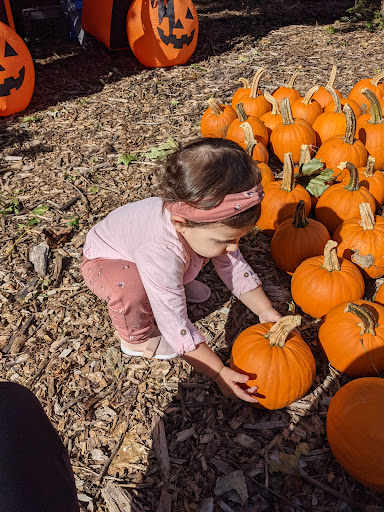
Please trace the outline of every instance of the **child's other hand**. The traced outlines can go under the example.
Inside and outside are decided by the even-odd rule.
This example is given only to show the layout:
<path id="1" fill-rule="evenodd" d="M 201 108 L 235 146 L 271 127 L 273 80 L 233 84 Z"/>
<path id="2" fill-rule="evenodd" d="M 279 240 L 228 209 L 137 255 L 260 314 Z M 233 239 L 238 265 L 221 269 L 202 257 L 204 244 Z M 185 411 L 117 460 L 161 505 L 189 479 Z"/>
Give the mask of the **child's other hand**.
<path id="1" fill-rule="evenodd" d="M 261 313 L 259 315 L 258 314 L 260 323 L 264 323 L 275 322 L 281 318 L 282 316 L 278 311 L 271 307 L 265 310 Z"/>
<path id="2" fill-rule="evenodd" d="M 236 397 L 250 403 L 257 403 L 258 399 L 250 395 L 255 393 L 258 388 L 257 386 L 253 386 L 245 390 L 241 388 L 239 384 L 243 384 L 250 380 L 248 376 L 237 372 L 225 366 L 224 365 L 220 372 L 214 380 L 218 385 L 224 396 L 232 397 Z"/>

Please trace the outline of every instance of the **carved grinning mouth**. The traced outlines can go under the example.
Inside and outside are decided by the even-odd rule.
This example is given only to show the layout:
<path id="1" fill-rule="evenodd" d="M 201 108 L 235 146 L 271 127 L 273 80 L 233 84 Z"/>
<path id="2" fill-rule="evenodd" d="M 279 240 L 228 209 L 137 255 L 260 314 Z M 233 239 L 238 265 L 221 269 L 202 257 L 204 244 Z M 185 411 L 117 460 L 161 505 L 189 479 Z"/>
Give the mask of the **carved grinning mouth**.
<path id="1" fill-rule="evenodd" d="M 25 68 L 24 66 L 20 69 L 19 74 L 20 75 L 16 78 L 11 77 L 5 78 L 4 82 L 0 85 L 0 97 L 2 97 L 10 95 L 12 89 L 14 89 L 18 90 L 21 86 L 23 83 L 25 76 Z"/>
<path id="2" fill-rule="evenodd" d="M 164 32 L 161 28 L 157 27 L 158 32 L 161 39 L 163 43 L 167 45 L 172 44 L 173 44 L 174 48 L 177 49 L 182 49 L 184 45 L 188 45 L 192 42 L 194 35 L 195 29 L 193 29 L 191 34 L 190 36 L 184 35 L 180 38 L 178 38 L 173 34 L 166 36 L 165 37 Z"/>

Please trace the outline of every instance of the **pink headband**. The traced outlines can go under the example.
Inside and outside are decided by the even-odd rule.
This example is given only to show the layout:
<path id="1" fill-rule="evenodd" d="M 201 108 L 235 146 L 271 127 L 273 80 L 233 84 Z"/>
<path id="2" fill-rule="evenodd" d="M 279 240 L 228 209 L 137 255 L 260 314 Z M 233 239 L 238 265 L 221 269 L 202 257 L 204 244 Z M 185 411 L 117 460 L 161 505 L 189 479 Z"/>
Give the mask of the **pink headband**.
<path id="1" fill-rule="evenodd" d="M 195 222 L 217 222 L 234 216 L 241 212 L 246 210 L 261 202 L 264 196 L 263 188 L 260 182 L 256 187 L 244 192 L 232 194 L 228 194 L 219 205 L 213 208 L 205 210 L 193 207 L 183 202 L 174 202 L 167 205 L 166 208 L 174 215 L 178 215 L 187 220 Z"/>

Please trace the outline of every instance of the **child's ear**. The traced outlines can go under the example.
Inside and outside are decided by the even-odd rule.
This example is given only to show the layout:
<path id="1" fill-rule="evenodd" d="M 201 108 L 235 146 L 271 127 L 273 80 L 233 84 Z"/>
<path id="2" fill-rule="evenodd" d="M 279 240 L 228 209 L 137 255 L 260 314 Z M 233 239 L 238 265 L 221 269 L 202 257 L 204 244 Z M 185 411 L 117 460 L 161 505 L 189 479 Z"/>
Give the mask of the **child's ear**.
<path id="1" fill-rule="evenodd" d="M 177 215 L 171 215 L 170 219 L 175 228 L 178 232 L 183 233 L 185 229 L 187 226 L 186 220 L 183 218 Z"/>

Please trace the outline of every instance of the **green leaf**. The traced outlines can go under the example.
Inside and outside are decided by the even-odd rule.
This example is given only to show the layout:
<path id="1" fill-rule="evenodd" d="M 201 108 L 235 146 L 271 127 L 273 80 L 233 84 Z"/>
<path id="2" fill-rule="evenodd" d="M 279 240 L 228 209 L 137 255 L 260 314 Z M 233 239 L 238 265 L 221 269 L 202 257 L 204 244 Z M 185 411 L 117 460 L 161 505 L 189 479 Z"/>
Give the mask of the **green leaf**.
<path id="1" fill-rule="evenodd" d="M 118 159 L 117 161 L 117 165 L 123 164 L 128 166 L 132 161 L 137 161 L 137 155 L 135 154 L 121 154 Z"/>
<path id="2" fill-rule="evenodd" d="M 190 64 L 190 68 L 191 67 L 198 70 L 205 72 L 208 70 L 196 64 Z"/>
<path id="3" fill-rule="evenodd" d="M 68 220 L 66 224 L 75 228 L 77 228 L 79 225 L 79 218 L 77 217 L 73 217 L 71 216 L 69 220 Z"/>
<path id="4" fill-rule="evenodd" d="M 33 116 L 27 116 L 22 119 L 23 124 L 24 123 L 33 122 L 37 121 L 37 119 L 38 119 L 36 115 L 31 115 Z"/>
<path id="5" fill-rule="evenodd" d="M 3 215 L 12 214 L 18 214 L 21 210 L 21 206 L 19 200 L 15 197 L 12 201 L 3 205 L 4 207 L 1 211 L 0 209 L 0 214 L 5 214 Z"/>
<path id="6" fill-rule="evenodd" d="M 328 189 L 331 183 L 333 174 L 333 170 L 327 168 L 318 173 L 305 176 L 301 176 L 296 178 L 296 182 L 300 184 L 305 187 L 310 194 L 316 197 L 320 197 L 324 191 Z"/>
<path id="7" fill-rule="evenodd" d="M 94 194 L 94 195 L 98 193 L 99 189 L 99 187 L 95 186 L 90 186 L 88 189 L 90 193 Z"/>
<path id="8" fill-rule="evenodd" d="M 158 159 L 163 160 L 170 154 L 174 152 L 178 147 L 178 143 L 171 137 L 169 137 L 166 142 L 163 143 L 156 147 L 150 148 L 148 152 L 144 153 L 143 156 L 148 159 L 154 160 Z"/>
<path id="9" fill-rule="evenodd" d="M 311 175 L 316 172 L 321 170 L 324 166 L 324 164 L 321 160 L 317 159 L 313 159 L 308 162 L 300 166 L 299 174 L 301 174 L 305 176 Z"/>
<path id="10" fill-rule="evenodd" d="M 50 209 L 50 206 L 46 205 L 42 205 L 44 206 L 39 206 L 37 207 L 29 213 L 36 215 L 43 215 L 46 211 Z"/>
<path id="11" fill-rule="evenodd" d="M 28 221 L 27 225 L 30 226 L 35 225 L 41 223 L 41 219 L 39 219 L 35 217 L 34 217 Z"/>
<path id="12" fill-rule="evenodd" d="M 177 106 L 180 102 L 174 99 L 171 99 L 170 102 L 172 105 Z"/>

